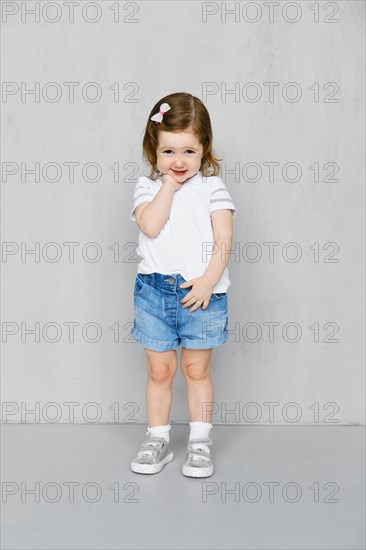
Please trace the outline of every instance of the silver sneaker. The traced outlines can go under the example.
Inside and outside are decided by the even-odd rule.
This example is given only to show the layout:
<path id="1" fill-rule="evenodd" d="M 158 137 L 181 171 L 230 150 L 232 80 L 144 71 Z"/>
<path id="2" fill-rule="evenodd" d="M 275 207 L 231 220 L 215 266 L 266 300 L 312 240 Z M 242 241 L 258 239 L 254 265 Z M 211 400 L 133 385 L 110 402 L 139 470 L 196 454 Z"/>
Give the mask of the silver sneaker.
<path id="1" fill-rule="evenodd" d="M 213 473 L 213 466 L 210 453 L 208 453 L 203 449 L 197 448 L 193 448 L 192 444 L 212 445 L 212 441 L 209 437 L 205 438 L 193 439 L 188 442 L 186 457 L 186 460 L 182 468 L 182 473 L 186 476 L 199 478 L 204 477 L 210 477 Z"/>
<path id="2" fill-rule="evenodd" d="M 173 460 L 174 454 L 171 448 L 170 442 L 168 443 L 165 438 L 151 435 L 142 443 L 140 450 L 137 454 L 136 458 L 130 463 L 130 467 L 133 472 L 147 474 L 153 474 L 161 471 L 165 464 L 166 464 Z"/>

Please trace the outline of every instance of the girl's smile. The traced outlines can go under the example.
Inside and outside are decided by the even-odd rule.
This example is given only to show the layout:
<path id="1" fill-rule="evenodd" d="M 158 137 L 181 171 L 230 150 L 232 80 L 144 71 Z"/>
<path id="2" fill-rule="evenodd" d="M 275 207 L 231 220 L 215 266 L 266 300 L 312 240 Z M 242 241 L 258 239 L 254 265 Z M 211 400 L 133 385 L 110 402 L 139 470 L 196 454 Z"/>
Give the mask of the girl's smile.
<path id="1" fill-rule="evenodd" d="M 182 176 L 186 174 L 187 170 L 181 171 L 172 170 L 174 174 L 178 176 Z"/>

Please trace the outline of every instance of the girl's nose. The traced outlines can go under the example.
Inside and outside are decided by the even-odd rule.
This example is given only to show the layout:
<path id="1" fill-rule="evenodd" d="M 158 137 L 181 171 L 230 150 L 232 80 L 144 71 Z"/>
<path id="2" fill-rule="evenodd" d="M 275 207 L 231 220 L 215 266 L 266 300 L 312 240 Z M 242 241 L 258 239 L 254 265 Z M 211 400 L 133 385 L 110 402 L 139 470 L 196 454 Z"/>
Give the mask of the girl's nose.
<path id="1" fill-rule="evenodd" d="M 182 159 L 179 157 L 175 157 L 173 160 L 173 164 L 178 168 L 183 166 L 184 164 L 183 159 Z"/>

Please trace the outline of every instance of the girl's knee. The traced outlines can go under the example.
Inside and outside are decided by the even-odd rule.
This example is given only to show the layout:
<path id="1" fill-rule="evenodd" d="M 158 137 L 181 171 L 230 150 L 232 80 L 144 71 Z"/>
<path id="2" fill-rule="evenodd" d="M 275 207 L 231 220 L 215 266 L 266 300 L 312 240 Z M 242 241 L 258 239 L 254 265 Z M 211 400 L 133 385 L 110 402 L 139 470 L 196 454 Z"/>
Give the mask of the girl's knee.
<path id="1" fill-rule="evenodd" d="M 212 353 L 212 349 L 202 350 L 192 350 L 184 348 L 182 350 L 181 362 L 181 366 L 183 373 L 186 378 L 191 379 L 197 380 L 205 378 L 210 375 L 210 369 Z"/>
<path id="2" fill-rule="evenodd" d="M 170 383 L 173 379 L 176 371 L 176 367 L 162 363 L 160 364 L 149 365 L 148 371 L 148 375 L 150 380 L 155 383 Z"/>
<path id="3" fill-rule="evenodd" d="M 177 368 L 177 357 L 175 351 L 163 352 L 155 352 L 151 350 L 146 350 L 147 360 L 148 373 L 150 380 L 156 383 L 168 383 L 172 381 L 175 375 Z"/>
<path id="4" fill-rule="evenodd" d="M 196 381 L 205 380 L 210 377 L 210 364 L 208 363 L 202 364 L 196 363 L 192 363 L 185 366 L 182 365 L 182 369 L 184 377 L 185 377 L 186 381 Z"/>

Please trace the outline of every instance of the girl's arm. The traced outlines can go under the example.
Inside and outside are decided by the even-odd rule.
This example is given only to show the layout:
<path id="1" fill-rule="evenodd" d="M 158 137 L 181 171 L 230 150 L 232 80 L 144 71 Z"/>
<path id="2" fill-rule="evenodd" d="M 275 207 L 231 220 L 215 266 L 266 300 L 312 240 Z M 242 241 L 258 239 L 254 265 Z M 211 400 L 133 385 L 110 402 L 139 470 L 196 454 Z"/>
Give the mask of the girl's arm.
<path id="1" fill-rule="evenodd" d="M 212 287 L 216 285 L 220 279 L 230 259 L 232 248 L 233 219 L 232 211 L 228 209 L 215 210 L 211 215 L 215 244 L 209 264 L 203 276 L 209 281 Z"/>
<path id="2" fill-rule="evenodd" d="M 141 205 L 142 209 L 136 208 L 136 223 L 144 234 L 151 238 L 157 237 L 165 225 L 168 220 L 174 195 L 176 188 L 176 184 L 173 179 L 167 179 L 162 186 L 152 201 L 148 202 L 147 204 Z"/>

